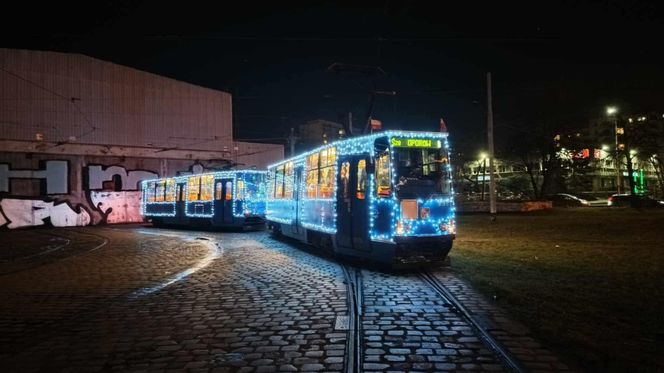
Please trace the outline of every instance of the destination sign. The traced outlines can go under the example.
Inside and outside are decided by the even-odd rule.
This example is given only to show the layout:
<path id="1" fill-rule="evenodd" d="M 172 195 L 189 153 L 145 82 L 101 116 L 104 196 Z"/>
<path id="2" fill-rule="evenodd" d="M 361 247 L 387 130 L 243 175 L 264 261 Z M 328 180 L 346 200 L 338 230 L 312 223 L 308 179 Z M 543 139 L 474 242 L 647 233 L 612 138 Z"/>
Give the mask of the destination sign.
<path id="1" fill-rule="evenodd" d="M 390 139 L 392 147 L 419 148 L 441 148 L 441 140 L 436 139 L 410 138 L 400 138 L 396 137 Z"/>

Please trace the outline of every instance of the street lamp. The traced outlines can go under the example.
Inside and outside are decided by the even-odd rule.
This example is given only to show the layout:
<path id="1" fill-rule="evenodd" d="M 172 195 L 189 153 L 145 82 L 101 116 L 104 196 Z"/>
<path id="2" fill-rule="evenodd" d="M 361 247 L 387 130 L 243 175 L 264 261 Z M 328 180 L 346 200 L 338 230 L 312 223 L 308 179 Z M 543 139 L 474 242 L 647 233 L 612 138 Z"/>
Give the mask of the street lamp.
<path id="1" fill-rule="evenodd" d="M 617 114 L 618 110 L 617 107 L 610 106 L 606 108 L 606 114 L 613 117 L 614 131 L 615 144 L 614 157 L 614 162 L 616 170 L 616 181 L 617 193 L 620 194 L 621 192 L 620 166 L 619 155 L 618 141 Z"/>

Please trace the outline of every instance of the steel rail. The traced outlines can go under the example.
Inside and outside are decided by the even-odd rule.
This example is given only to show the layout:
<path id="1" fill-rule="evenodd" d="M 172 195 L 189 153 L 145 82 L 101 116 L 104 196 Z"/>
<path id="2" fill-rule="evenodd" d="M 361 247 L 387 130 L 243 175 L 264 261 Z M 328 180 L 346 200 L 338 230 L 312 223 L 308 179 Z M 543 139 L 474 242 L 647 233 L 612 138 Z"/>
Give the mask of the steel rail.
<path id="1" fill-rule="evenodd" d="M 362 357 L 363 353 L 362 348 L 362 306 L 363 302 L 362 295 L 362 280 L 360 270 L 346 265 L 342 265 L 342 269 L 347 287 L 348 315 L 348 337 L 346 340 L 346 354 L 344 371 L 347 373 L 355 373 L 362 372 Z"/>
<path id="2" fill-rule="evenodd" d="M 490 334 L 454 296 L 442 282 L 442 281 L 428 271 L 422 270 L 419 274 L 420 278 L 429 285 L 433 289 L 451 306 L 453 311 L 459 314 L 468 321 L 477 332 L 479 336 L 483 341 L 499 358 L 506 368 L 513 372 L 522 373 L 527 371 L 494 337 Z"/>

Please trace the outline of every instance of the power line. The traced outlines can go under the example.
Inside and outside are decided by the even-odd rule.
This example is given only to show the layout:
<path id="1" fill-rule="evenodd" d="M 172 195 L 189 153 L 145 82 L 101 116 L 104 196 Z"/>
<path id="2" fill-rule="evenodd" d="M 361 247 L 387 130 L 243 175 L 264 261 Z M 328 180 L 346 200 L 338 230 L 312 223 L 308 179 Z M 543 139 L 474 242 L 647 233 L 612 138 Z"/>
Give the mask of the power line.
<path id="1" fill-rule="evenodd" d="M 74 97 L 67 97 L 59 93 L 45 87 L 29 79 L 19 75 L 0 66 L 0 70 L 16 78 L 34 86 L 58 97 L 68 102 L 74 106 L 74 107 L 88 124 L 90 128 L 90 130 L 83 133 L 78 136 L 78 138 L 82 138 L 93 132 L 97 129 L 86 115 L 76 103 L 75 101 L 81 99 Z M 69 141 L 64 141 L 65 143 Z"/>

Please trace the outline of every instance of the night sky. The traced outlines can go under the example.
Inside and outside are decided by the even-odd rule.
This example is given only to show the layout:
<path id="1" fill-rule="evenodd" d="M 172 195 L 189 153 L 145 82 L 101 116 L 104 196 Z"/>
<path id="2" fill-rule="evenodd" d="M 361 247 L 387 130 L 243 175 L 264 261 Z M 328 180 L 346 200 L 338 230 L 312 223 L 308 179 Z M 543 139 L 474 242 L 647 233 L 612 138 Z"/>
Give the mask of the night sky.
<path id="1" fill-rule="evenodd" d="M 618 104 L 627 111 L 664 110 L 664 22 L 663 7 L 655 2 L 618 1 L 561 1 L 549 6 L 535 1 L 519 3 L 492 2 L 434 3 L 394 1 L 370 2 L 272 2 L 272 6 L 248 1 L 204 7 L 193 2 L 181 2 L 176 6 L 154 1 L 112 1 L 99 3 L 53 3 L 45 7 L 28 4 L 14 13 L 12 23 L 2 25 L 3 47 L 76 52 L 234 94 L 236 138 L 280 140 L 289 128 L 316 118 L 339 121 L 353 111 L 356 126 L 365 121 L 371 80 L 359 74 L 334 74 L 325 71 L 334 62 L 382 67 L 387 76 L 376 80 L 376 89 L 397 92 L 396 97 L 378 96 L 374 116 L 382 120 L 385 127 L 419 130 L 437 130 L 440 116 L 446 121 L 455 145 L 471 152 L 484 146 L 486 108 L 485 73 L 491 71 L 493 76 L 496 128 L 506 134 L 514 126 L 525 127 L 544 120 L 566 127 L 584 126 L 588 119 L 602 115 L 607 104 Z"/>

